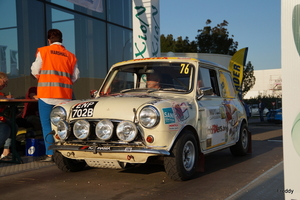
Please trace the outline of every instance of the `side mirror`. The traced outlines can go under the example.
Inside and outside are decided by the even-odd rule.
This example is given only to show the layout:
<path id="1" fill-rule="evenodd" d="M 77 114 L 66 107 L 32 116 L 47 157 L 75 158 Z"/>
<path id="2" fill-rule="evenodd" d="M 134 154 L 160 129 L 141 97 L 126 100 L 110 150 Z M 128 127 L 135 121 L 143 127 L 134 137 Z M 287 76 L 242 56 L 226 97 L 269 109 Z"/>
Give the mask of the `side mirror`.
<path id="1" fill-rule="evenodd" d="M 199 100 L 204 96 L 210 96 L 214 95 L 213 88 L 211 87 L 200 87 L 197 92 L 198 92 L 199 96 L 198 95 L 197 100 Z"/>
<path id="2" fill-rule="evenodd" d="M 95 98 L 98 92 L 98 90 L 90 90 L 90 97 Z"/>

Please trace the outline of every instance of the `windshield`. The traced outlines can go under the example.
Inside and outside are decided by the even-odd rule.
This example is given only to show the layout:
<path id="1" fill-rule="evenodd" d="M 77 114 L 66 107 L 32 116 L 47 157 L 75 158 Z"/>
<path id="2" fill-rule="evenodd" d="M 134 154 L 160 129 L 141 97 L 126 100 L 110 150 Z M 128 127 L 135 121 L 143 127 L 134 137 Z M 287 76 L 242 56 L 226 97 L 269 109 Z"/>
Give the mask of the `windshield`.
<path id="1" fill-rule="evenodd" d="M 194 67 L 189 63 L 182 63 L 152 62 L 147 63 L 140 63 L 125 65 L 115 68 L 109 75 L 109 77 L 104 84 L 99 94 L 111 94 L 142 91 L 148 92 L 163 91 L 167 91 L 182 92 L 186 93 L 190 91 L 192 87 L 192 79 L 194 72 Z"/>

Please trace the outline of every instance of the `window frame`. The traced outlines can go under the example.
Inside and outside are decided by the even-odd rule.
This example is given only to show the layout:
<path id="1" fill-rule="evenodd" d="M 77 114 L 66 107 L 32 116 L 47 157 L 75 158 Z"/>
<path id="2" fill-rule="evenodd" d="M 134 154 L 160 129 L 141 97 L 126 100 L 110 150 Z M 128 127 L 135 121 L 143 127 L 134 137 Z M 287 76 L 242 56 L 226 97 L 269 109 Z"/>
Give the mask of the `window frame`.
<path id="1" fill-rule="evenodd" d="M 200 90 L 201 88 L 202 87 L 210 87 L 214 90 L 213 91 L 214 96 L 218 96 L 219 98 L 221 96 L 220 91 L 220 89 L 218 77 L 218 71 L 215 69 L 211 67 L 205 66 L 199 66 L 199 68 L 197 78 L 197 93 L 199 88 Z M 202 85 L 198 85 L 199 81 L 203 82 L 202 83 Z M 208 79 L 207 77 L 208 75 L 209 77 Z M 206 77 L 203 77 L 205 76 L 206 74 Z"/>

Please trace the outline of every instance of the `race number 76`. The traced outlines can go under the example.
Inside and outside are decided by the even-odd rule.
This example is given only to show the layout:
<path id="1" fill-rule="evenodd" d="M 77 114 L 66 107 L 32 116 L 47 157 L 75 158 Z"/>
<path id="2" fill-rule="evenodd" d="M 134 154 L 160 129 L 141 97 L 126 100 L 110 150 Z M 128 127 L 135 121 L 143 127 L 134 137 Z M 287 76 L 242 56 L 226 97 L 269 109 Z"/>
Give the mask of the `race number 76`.
<path id="1" fill-rule="evenodd" d="M 190 71 L 189 67 L 189 64 L 181 64 L 181 67 L 180 74 L 189 74 L 189 69 Z"/>

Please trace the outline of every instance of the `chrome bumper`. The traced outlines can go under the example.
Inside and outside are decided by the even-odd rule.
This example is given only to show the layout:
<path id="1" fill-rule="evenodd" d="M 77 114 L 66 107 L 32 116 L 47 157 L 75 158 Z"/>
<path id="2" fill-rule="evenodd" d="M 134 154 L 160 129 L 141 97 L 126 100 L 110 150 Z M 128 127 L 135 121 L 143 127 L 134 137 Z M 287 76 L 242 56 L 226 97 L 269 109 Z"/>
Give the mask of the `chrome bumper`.
<path id="1" fill-rule="evenodd" d="M 109 147 L 89 146 L 82 146 L 62 145 L 56 145 L 54 144 L 49 147 L 50 150 L 74 151 L 87 152 L 91 152 L 95 154 L 100 153 L 138 153 L 149 154 L 162 155 L 169 156 L 170 154 L 171 153 L 165 150 L 149 149 L 148 149 L 140 147 L 127 147 L 129 146 L 123 147 Z"/>

